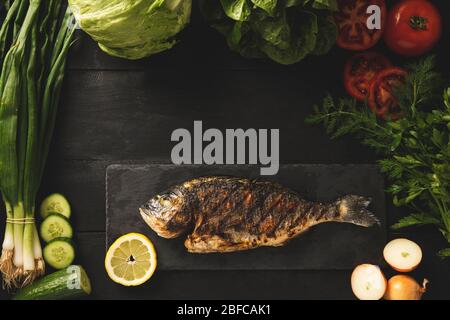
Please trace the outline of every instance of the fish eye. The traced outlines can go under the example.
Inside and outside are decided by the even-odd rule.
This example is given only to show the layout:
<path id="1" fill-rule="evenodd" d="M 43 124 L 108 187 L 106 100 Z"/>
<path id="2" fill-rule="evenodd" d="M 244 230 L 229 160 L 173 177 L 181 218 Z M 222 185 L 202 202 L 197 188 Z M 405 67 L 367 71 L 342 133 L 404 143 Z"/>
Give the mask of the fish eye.
<path id="1" fill-rule="evenodd" d="M 171 201 L 167 199 L 164 197 L 160 197 L 159 200 L 159 204 L 164 207 L 167 208 L 168 208 L 172 205 Z"/>

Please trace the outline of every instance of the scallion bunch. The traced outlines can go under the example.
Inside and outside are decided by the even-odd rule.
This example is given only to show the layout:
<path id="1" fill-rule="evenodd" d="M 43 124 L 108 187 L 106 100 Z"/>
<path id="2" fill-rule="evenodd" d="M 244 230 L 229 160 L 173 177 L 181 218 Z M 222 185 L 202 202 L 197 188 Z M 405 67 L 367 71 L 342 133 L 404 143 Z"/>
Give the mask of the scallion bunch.
<path id="1" fill-rule="evenodd" d="M 39 238 L 34 220 L 36 196 L 41 182 L 54 127 L 59 98 L 64 77 L 67 53 L 73 38 L 74 25 L 71 13 L 65 10 L 64 0 L 3 0 L 2 10 L 3 20 L 0 32 L 0 58 L 1 64 L 0 87 L 0 188 L 6 208 L 7 216 L 6 228 L 0 265 L 4 283 L 9 287 L 25 286 L 43 274 L 45 268 Z"/>

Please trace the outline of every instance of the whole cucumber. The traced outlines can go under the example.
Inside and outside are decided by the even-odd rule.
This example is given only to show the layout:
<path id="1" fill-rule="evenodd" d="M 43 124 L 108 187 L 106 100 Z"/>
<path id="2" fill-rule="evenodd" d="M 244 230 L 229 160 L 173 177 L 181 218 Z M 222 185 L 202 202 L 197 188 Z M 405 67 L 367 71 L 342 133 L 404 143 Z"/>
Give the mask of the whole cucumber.
<path id="1" fill-rule="evenodd" d="M 32 284 L 18 291 L 12 300 L 55 300 L 74 299 L 89 295 L 91 292 L 91 286 L 90 281 L 84 269 L 81 266 L 73 265 L 48 275 Z"/>

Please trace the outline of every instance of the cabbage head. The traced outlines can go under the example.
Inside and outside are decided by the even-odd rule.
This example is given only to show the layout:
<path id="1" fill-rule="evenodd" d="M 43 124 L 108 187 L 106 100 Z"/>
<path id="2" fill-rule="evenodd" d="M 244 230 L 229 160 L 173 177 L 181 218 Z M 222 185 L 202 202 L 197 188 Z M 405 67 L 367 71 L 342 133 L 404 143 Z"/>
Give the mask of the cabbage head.
<path id="1" fill-rule="evenodd" d="M 176 44 L 175 36 L 189 23 L 191 12 L 192 0 L 69 0 L 69 4 L 81 28 L 97 42 L 102 50 L 113 56 L 134 60 L 144 58 L 171 48 Z"/>

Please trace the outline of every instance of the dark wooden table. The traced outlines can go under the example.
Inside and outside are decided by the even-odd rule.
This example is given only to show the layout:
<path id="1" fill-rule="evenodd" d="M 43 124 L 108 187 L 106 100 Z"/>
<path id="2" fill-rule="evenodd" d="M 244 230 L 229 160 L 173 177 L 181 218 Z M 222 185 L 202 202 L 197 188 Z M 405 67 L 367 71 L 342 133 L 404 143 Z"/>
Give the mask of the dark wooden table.
<path id="1" fill-rule="evenodd" d="M 170 133 L 177 128 L 192 128 L 194 120 L 203 120 L 205 128 L 281 128 L 281 162 L 286 163 L 374 163 L 377 157 L 352 138 L 330 141 L 321 127 L 305 125 L 304 119 L 311 111 L 314 104 L 320 102 L 325 92 L 343 93 L 341 82 L 343 65 L 350 53 L 335 49 L 325 57 L 310 57 L 297 65 L 286 67 L 263 61 L 246 60 L 229 51 L 223 38 L 203 22 L 197 9 L 194 9 L 192 24 L 181 34 L 181 43 L 172 50 L 145 60 L 133 62 L 111 58 L 100 51 L 94 42 L 80 32 L 78 41 L 72 49 L 53 145 L 41 194 L 60 192 L 67 195 L 73 206 L 73 216 L 78 252 L 76 262 L 85 266 L 93 284 L 92 298 L 101 299 L 353 299 L 349 279 L 351 271 L 306 271 L 266 272 L 262 271 L 192 272 L 158 272 L 149 283 L 137 288 L 123 288 L 108 279 L 103 266 L 105 251 L 105 169 L 109 164 L 126 163 L 170 163 Z M 420 280 L 426 275 L 432 284 L 426 298 L 450 299 L 450 261 L 441 261 L 434 253 L 446 244 L 439 232 L 431 227 L 406 231 L 401 234 L 419 242 L 424 250 L 425 257 L 420 269 L 413 274 Z M 446 23 L 443 43 L 437 48 L 440 72 L 450 76 L 450 61 L 449 24 Z M 388 213 L 391 224 L 401 215 L 397 209 L 389 208 Z M 403 59 L 390 57 L 401 65 Z M 7 298 L 6 292 L 1 292 L 0 297 Z M 386 51 L 381 44 L 378 50 Z M 391 232 L 390 237 L 400 236 Z"/>

